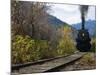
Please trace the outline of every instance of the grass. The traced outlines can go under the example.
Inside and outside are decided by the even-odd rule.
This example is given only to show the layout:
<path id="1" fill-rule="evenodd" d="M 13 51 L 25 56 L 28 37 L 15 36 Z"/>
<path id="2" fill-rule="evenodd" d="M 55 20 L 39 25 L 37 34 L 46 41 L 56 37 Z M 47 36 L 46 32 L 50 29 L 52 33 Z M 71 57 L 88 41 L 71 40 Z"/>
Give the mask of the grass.
<path id="1" fill-rule="evenodd" d="M 87 53 L 87 54 L 83 56 L 80 60 L 80 64 L 84 66 L 85 65 L 89 66 L 93 66 L 94 65 L 95 67 L 96 63 L 95 53 Z"/>

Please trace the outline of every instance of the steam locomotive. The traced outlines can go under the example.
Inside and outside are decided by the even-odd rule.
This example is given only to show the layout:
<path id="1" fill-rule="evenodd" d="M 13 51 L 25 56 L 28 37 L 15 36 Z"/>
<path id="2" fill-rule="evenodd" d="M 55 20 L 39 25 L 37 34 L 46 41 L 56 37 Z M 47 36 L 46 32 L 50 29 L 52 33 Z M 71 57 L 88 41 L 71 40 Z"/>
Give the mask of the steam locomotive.
<path id="1" fill-rule="evenodd" d="M 81 11 L 82 27 L 79 31 L 78 29 L 78 34 L 76 40 L 77 43 L 76 48 L 81 52 L 85 52 L 90 51 L 91 45 L 90 43 L 91 39 L 89 35 L 89 33 L 87 29 L 86 30 L 84 24 L 85 26 L 85 14 L 88 9 L 88 6 L 86 6 L 82 5 L 81 8 L 80 12 Z"/>

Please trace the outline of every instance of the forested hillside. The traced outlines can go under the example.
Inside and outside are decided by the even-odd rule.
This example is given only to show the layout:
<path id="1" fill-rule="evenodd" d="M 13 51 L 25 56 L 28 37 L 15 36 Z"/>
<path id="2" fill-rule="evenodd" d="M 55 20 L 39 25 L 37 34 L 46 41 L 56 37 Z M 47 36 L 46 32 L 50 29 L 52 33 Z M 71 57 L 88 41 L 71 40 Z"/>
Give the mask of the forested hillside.
<path id="1" fill-rule="evenodd" d="M 50 6 L 45 3 L 33 2 L 15 1 L 11 1 L 11 34 L 11 52 L 12 52 L 11 56 L 12 62 L 13 64 L 24 63 L 34 61 L 36 61 L 40 59 L 43 59 L 55 57 L 63 55 L 68 55 L 74 53 L 76 49 L 75 44 L 75 40 L 76 34 L 75 32 L 76 30 L 67 24 L 63 22 L 55 17 L 48 14 L 47 11 L 50 11 Z"/>

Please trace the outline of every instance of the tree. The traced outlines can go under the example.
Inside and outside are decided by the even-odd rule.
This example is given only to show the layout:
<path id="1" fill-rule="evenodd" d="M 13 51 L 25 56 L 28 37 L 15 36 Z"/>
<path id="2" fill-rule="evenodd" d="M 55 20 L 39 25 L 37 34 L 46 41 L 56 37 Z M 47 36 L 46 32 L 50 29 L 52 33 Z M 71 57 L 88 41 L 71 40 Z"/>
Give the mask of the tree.
<path id="1" fill-rule="evenodd" d="M 16 34 L 26 35 L 29 35 L 33 38 L 42 39 L 40 38 L 46 39 L 42 37 L 44 37 L 44 34 L 46 34 L 45 37 L 48 37 L 47 34 L 50 29 L 51 26 L 48 25 L 48 16 L 47 11 L 49 10 L 49 6 L 46 5 L 46 3 L 34 2 L 17 1 L 16 1 L 11 1 L 11 6 L 12 4 L 11 9 L 11 17 L 12 21 L 11 19 L 12 26 L 12 30 L 16 36 Z"/>
<path id="2" fill-rule="evenodd" d="M 12 21 L 11 19 L 12 30 L 14 34 L 24 34 L 24 30 L 23 25 L 25 21 L 24 22 L 25 16 L 26 15 L 24 15 L 22 10 L 21 7 L 22 7 L 21 2 L 17 1 L 11 1 L 11 6 L 12 4 L 11 9 L 11 17 Z"/>
<path id="3" fill-rule="evenodd" d="M 61 35 L 59 40 L 59 44 L 57 45 L 58 51 L 59 56 L 60 55 L 64 55 L 73 53 L 75 50 L 75 46 L 74 41 L 71 36 L 72 31 L 70 27 L 64 26 L 65 27 L 61 27 L 59 30 L 60 33 L 59 34 Z"/>

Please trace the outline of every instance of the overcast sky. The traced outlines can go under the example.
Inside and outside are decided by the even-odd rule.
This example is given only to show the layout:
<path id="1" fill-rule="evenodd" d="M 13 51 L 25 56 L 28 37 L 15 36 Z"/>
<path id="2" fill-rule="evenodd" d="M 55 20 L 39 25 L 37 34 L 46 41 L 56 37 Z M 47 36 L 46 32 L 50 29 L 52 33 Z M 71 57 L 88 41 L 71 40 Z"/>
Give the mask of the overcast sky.
<path id="1" fill-rule="evenodd" d="M 75 5 L 63 4 L 51 4 L 51 10 L 48 12 L 52 15 L 55 16 L 61 20 L 69 24 L 73 24 L 81 22 L 79 9 L 79 5 Z M 87 15 L 86 20 L 95 20 L 95 6 L 89 6 L 88 14 Z"/>

